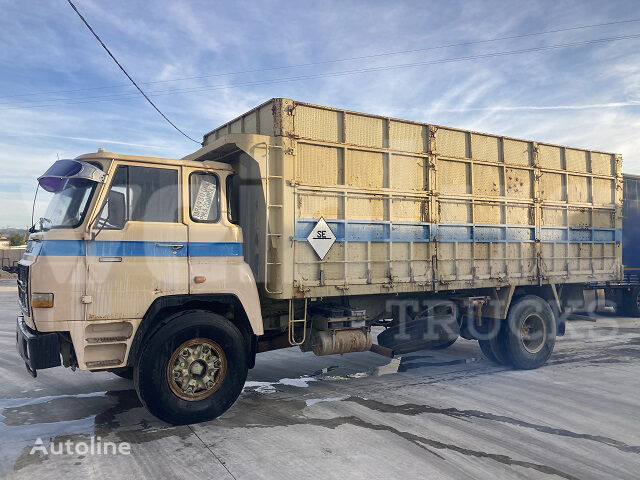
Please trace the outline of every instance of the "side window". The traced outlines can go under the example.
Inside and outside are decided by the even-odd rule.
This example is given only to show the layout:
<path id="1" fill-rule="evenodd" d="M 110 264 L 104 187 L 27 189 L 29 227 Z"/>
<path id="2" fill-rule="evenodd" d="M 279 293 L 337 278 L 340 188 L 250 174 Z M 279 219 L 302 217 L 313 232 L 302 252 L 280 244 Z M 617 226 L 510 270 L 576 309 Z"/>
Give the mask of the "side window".
<path id="1" fill-rule="evenodd" d="M 202 172 L 198 172 L 190 174 L 190 215 L 192 220 L 196 222 L 211 223 L 219 222 L 219 215 L 220 211 L 219 206 L 218 175 Z"/>
<path id="2" fill-rule="evenodd" d="M 127 174 L 126 167 L 118 167 L 116 171 L 110 188 L 98 219 L 95 225 L 100 229 L 122 229 L 128 218 L 126 205 L 127 203 L 127 191 L 126 186 Z M 124 197 L 124 208 L 119 208 L 114 204 L 115 196 Z M 116 220 L 117 215 L 120 219 Z M 118 212 L 122 210 L 125 212 Z"/>
<path id="3" fill-rule="evenodd" d="M 131 166 L 119 166 L 116 171 L 106 201 L 99 218 L 97 226 L 101 228 L 112 229 L 122 228 L 127 221 L 168 222 L 176 223 L 178 219 L 178 171 L 171 169 Z M 118 201 L 123 198 L 124 208 L 110 208 L 109 202 Z M 113 221 L 114 217 L 118 218 L 117 222 Z"/>
<path id="4" fill-rule="evenodd" d="M 234 224 L 239 224 L 239 178 L 237 174 L 233 174 L 228 176 L 226 180 L 226 187 L 228 221 Z"/>

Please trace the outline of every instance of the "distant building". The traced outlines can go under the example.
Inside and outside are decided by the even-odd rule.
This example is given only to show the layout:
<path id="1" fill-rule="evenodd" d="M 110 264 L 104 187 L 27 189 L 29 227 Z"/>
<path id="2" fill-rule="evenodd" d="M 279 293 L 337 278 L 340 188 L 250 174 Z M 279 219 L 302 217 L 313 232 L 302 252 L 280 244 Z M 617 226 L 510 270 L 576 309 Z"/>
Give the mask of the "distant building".
<path id="1" fill-rule="evenodd" d="M 10 240 L 7 238 L 3 236 L 0 236 L 0 248 L 9 248 L 10 246 Z"/>

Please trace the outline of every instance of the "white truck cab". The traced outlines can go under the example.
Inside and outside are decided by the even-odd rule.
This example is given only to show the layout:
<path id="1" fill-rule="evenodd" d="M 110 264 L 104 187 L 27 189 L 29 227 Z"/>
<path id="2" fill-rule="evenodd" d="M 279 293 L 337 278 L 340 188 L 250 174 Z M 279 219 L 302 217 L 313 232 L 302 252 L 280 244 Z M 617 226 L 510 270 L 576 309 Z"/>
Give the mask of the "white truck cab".
<path id="1" fill-rule="evenodd" d="M 40 187 L 53 194 L 45 215 L 34 226 L 25 255 L 19 264 L 19 300 L 22 312 L 18 319 L 17 343 L 28 369 L 35 376 L 38 369 L 61 365 L 93 370 L 114 370 L 123 375 L 131 375 L 130 351 L 139 356 L 144 339 L 173 313 L 191 312 L 192 316 L 215 305 L 220 323 L 225 325 L 232 344 L 235 339 L 246 367 L 240 368 L 235 388 L 242 388 L 250 356 L 243 351 L 255 344 L 254 338 L 262 333 L 262 321 L 258 296 L 253 274 L 243 258 L 242 233 L 234 218 L 231 183 L 234 173 L 227 164 L 126 156 L 100 151 L 70 160 L 58 160 L 38 179 Z M 216 342 L 197 341 L 197 335 L 173 347 L 168 355 L 177 353 L 170 387 L 189 401 L 190 397 L 200 398 L 217 389 L 228 369 L 228 357 Z M 157 319 L 139 328 L 146 316 Z"/>

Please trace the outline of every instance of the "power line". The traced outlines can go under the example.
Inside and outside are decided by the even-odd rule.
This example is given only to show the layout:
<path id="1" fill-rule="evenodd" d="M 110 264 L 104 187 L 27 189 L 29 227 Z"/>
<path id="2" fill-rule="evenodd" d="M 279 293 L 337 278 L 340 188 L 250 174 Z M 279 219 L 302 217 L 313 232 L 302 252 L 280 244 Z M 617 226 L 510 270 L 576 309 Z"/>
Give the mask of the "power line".
<path id="1" fill-rule="evenodd" d="M 587 45 L 591 44 L 638 38 L 640 34 L 636 34 L 560 44 L 518 50 L 497 52 L 460 57 L 456 57 L 436 60 L 384 66 L 319 74 L 311 74 L 302 76 L 288 77 L 231 84 L 222 84 L 211 86 L 164 90 L 151 91 L 150 96 L 159 96 L 183 93 L 190 93 L 248 86 L 252 86 L 329 77 L 334 77 L 381 71 L 419 66 L 474 60 L 540 51 Z M 118 94 L 94 97 L 86 97 L 80 101 L 71 98 L 53 99 L 48 101 L 58 101 L 73 100 L 62 104 L 70 105 L 131 98 L 138 95 L 130 93 L 128 94 Z M 9 108 L 29 108 L 53 106 L 56 105 L 38 105 Z"/>
<path id="2" fill-rule="evenodd" d="M 198 144 L 202 144 L 191 137 L 184 132 L 173 123 L 149 98 L 136 83 L 114 56 L 101 39 L 70 0 L 67 0 L 70 5 L 89 30 L 120 69 L 142 95 L 163 118 L 175 129 L 188 139 Z"/>
<path id="3" fill-rule="evenodd" d="M 243 87 L 324 78 L 336 77 L 414 67 L 476 60 L 558 49 L 640 38 L 640 34 L 633 34 L 567 43 L 550 45 L 510 51 L 492 52 L 474 55 L 392 65 L 334 72 L 254 81 L 240 83 L 178 89 L 151 91 L 150 96 L 160 96 L 184 93 L 195 93 L 205 91 Z M 53 104 L 31 105 L 3 108 L 1 110 L 36 108 L 64 105 L 73 105 L 118 100 L 126 100 L 138 95 L 130 93 L 85 98 L 80 101 L 63 102 L 71 99 L 57 99 L 63 103 Z"/>
<path id="4" fill-rule="evenodd" d="M 457 47 L 496 42 L 500 41 L 523 38 L 584 29 L 640 22 L 640 18 L 584 25 L 515 35 L 480 40 L 455 43 L 405 50 L 394 51 L 343 58 L 311 62 L 237 71 L 153 81 L 138 83 L 142 85 L 148 85 L 209 78 L 279 70 L 310 66 L 314 66 L 368 59 L 404 54 L 422 52 Z M 52 94 L 59 93 L 70 93 L 94 90 L 127 87 L 131 84 L 111 85 L 74 89 L 27 93 L 4 96 L 0 98 L 11 98 Z"/>

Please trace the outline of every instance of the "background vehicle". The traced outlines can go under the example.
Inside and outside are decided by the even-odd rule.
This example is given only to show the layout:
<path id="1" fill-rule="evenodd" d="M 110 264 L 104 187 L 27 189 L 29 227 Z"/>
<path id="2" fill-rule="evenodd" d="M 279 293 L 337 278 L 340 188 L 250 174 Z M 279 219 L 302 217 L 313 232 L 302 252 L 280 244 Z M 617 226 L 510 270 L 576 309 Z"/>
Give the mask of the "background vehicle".
<path id="1" fill-rule="evenodd" d="M 622 257 L 624 268 L 624 277 L 622 281 L 599 281 L 591 284 L 592 289 L 591 294 L 592 309 L 603 310 L 607 307 L 614 307 L 617 313 L 624 314 L 634 317 L 640 317 L 640 184 L 640 176 L 628 174 L 623 174 L 623 193 L 622 224 Z"/>
<path id="2" fill-rule="evenodd" d="M 478 339 L 483 352 L 493 361 L 524 369 L 541 367 L 552 353 L 556 335 L 564 333 L 564 307 L 582 296 L 592 281 L 622 281 L 621 234 L 622 180 L 620 156 L 339 110 L 274 98 L 204 136 L 203 148 L 180 160 L 125 156 L 102 151 L 58 162 L 38 181 L 56 194 L 38 232 L 33 233 L 19 269 L 19 293 L 23 314 L 18 320 L 18 347 L 30 371 L 60 365 L 132 375 L 140 398 L 156 416 L 173 423 L 201 421 L 221 414 L 236 400 L 258 352 L 297 345 L 318 355 L 374 350 L 388 353 L 449 346 L 459 336 Z M 372 348 L 371 325 L 387 326 Z"/>

